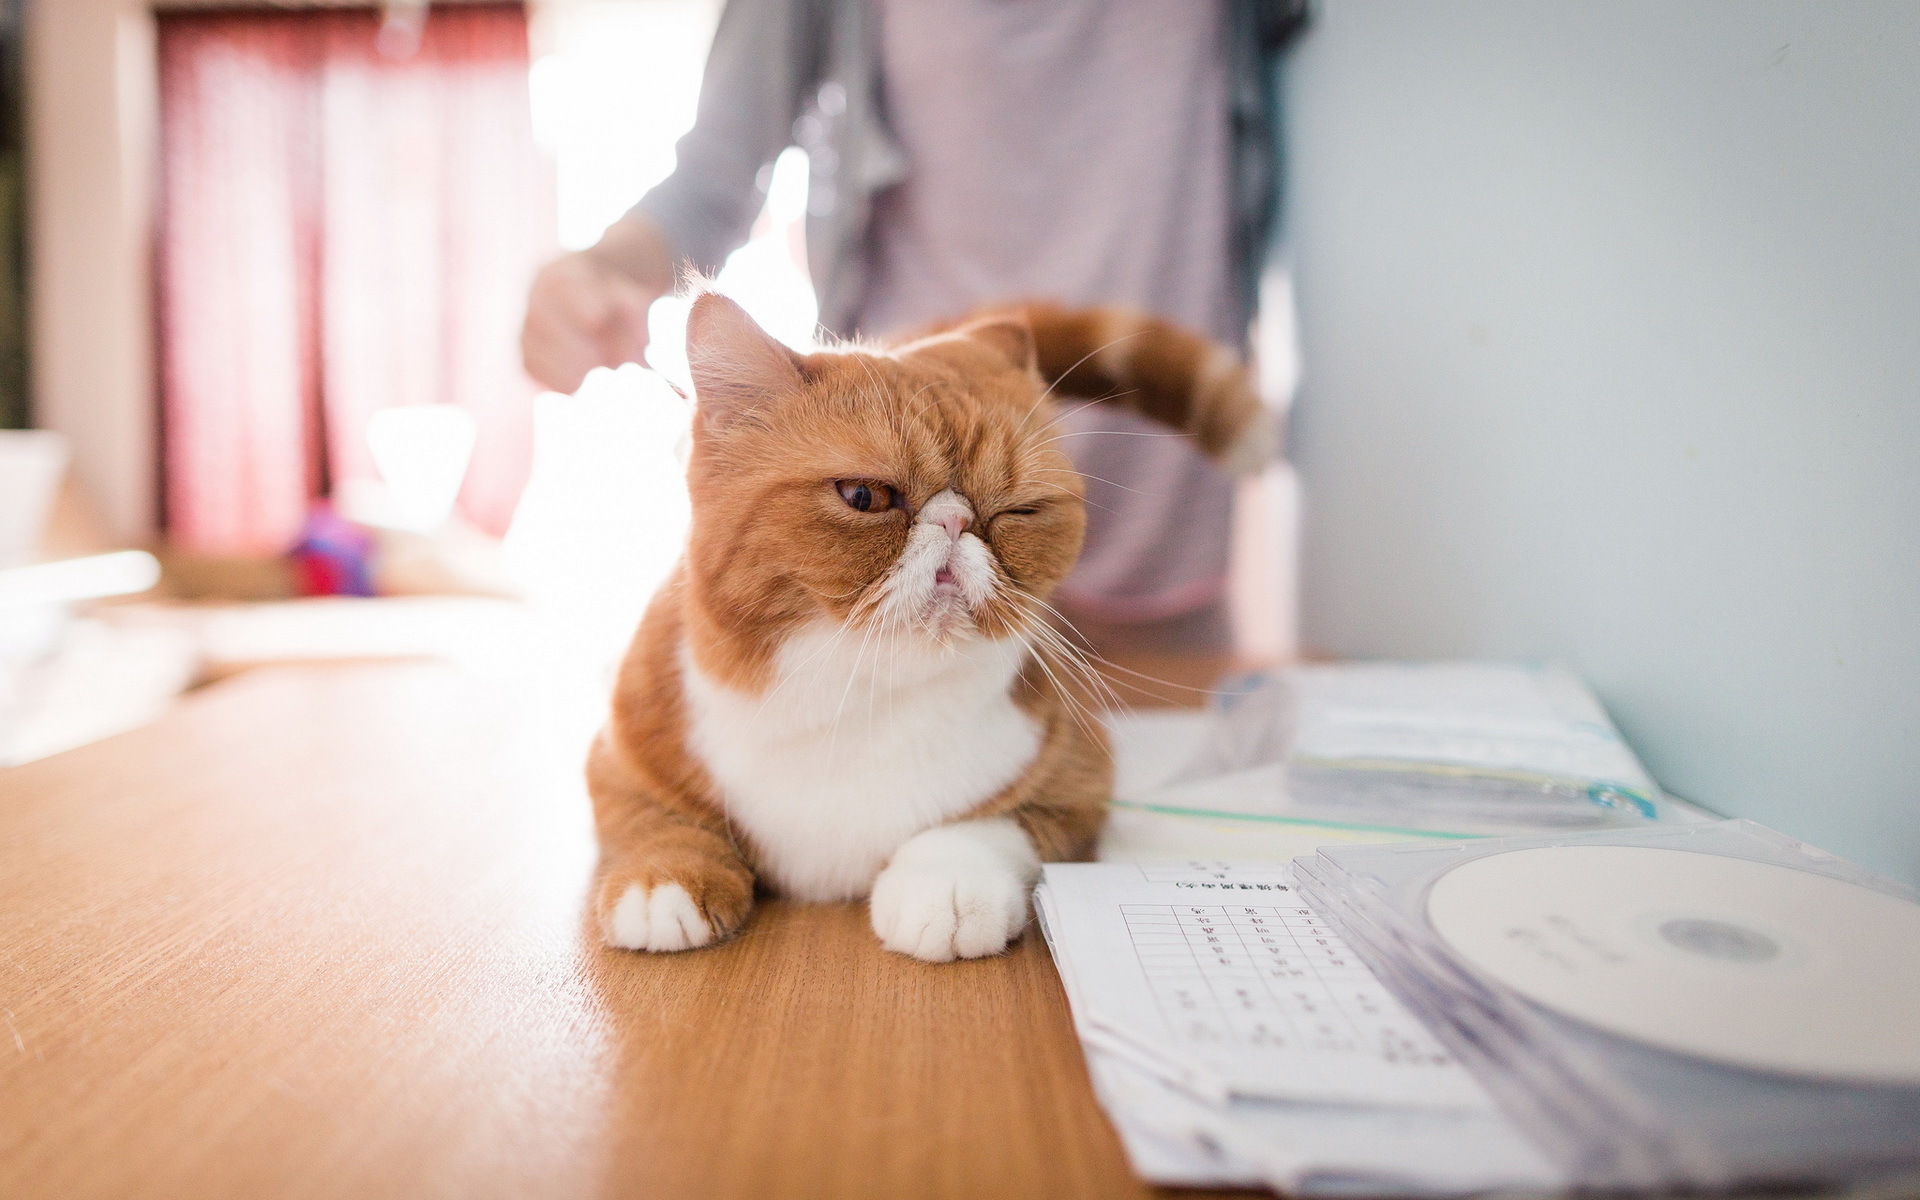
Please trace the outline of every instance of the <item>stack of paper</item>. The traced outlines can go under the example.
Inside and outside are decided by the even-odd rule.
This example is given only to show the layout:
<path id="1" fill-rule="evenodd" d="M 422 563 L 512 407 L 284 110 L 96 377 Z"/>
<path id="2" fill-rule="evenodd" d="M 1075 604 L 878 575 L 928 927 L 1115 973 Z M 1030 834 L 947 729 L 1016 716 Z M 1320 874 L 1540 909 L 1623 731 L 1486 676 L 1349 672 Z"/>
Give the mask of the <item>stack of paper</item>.
<path id="1" fill-rule="evenodd" d="M 1294 864 L 1049 864 L 1034 899 L 1101 1099 L 1142 1176 L 1168 1185 L 1262 1184 L 1297 1195 L 1477 1195 L 1489 1192 L 1650 1192 L 1874 1188 L 1884 1195 L 1920 1195 L 1920 900 L 1912 891 L 1748 821 L 1440 843 L 1329 847 Z"/>
<path id="2" fill-rule="evenodd" d="M 1204 745 L 1167 783 L 1177 786 L 1231 779 L 1244 795 L 1285 793 L 1291 805 L 1339 820 L 1492 833 L 1515 827 L 1633 826 L 1677 817 L 1586 685 L 1563 667 L 1492 663 L 1373 663 L 1295 666 L 1273 676 L 1248 676 L 1222 692 L 1210 717 Z"/>
<path id="3" fill-rule="evenodd" d="M 1423 1006 L 1429 994 L 1371 940 L 1356 955 L 1335 926 L 1352 904 L 1309 903 L 1298 891 L 1292 857 L 1351 852 L 1446 854 L 1499 835 L 1595 821 L 1656 830 L 1703 821 L 1706 815 L 1658 792 L 1582 685 L 1563 671 L 1463 664 L 1310 668 L 1244 691 L 1207 712 L 1136 714 L 1115 718 L 1116 800 L 1094 864 L 1049 865 L 1034 901 L 1070 1000 L 1095 1085 L 1139 1172 L 1159 1184 L 1264 1184 L 1292 1194 L 1464 1195 L 1496 1190 L 1554 1191 L 1578 1182 L 1558 1127 L 1527 1115 L 1520 1129 L 1504 1074 L 1473 1076 L 1454 1056 L 1472 1048 L 1438 1041 L 1432 1029 L 1455 1030 Z M 1382 983 L 1375 966 L 1418 1007 L 1413 1013 Z M 1588 1104 L 1583 1111 L 1602 1119 L 1608 1106 Z M 1481 1081 L 1500 1085 L 1499 1105 Z"/>
<path id="4" fill-rule="evenodd" d="M 1488 831 L 1438 830 L 1342 819 L 1294 804 L 1285 788 L 1281 763 L 1195 779 L 1195 761 L 1218 731 L 1220 715 L 1199 710 L 1152 710 L 1112 715 L 1108 719 L 1115 756 L 1114 802 L 1096 856 L 1103 862 L 1160 862 L 1185 859 L 1286 862 L 1328 843 L 1398 842 L 1413 839 L 1452 840 Z"/>
<path id="5" fill-rule="evenodd" d="M 1196 863 L 1164 868 L 1125 864 L 1050 864 L 1035 904 L 1065 985 L 1096 1086 L 1141 1173 L 1156 1182 L 1194 1185 L 1263 1184 L 1296 1194 L 1463 1194 L 1495 1189 L 1548 1189 L 1565 1185 L 1565 1176 L 1514 1129 L 1482 1088 L 1347 948 L 1342 939 L 1295 893 L 1291 868 Z"/>

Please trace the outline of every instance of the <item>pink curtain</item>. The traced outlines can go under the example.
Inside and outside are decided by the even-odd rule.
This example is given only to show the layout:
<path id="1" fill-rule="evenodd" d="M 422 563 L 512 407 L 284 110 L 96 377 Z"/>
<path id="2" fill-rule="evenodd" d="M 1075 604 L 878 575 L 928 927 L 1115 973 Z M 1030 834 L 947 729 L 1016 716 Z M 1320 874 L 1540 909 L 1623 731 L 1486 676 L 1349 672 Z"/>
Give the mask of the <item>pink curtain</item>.
<path id="1" fill-rule="evenodd" d="M 518 364 L 517 333 L 527 283 L 553 247 L 553 180 L 531 134 L 525 13 L 519 5 L 464 5 L 432 10 L 414 55 L 387 59 L 375 48 L 381 20 L 370 10 L 167 14 L 160 16 L 163 154 L 159 270 L 166 509 L 170 536 L 178 546 L 202 554 L 278 554 L 295 539 L 310 500 L 344 479 L 375 476 L 364 434 L 370 414 L 393 405 L 454 403 L 475 414 L 481 433 L 460 506 L 483 529 L 504 531 L 531 465 L 531 384 Z"/>

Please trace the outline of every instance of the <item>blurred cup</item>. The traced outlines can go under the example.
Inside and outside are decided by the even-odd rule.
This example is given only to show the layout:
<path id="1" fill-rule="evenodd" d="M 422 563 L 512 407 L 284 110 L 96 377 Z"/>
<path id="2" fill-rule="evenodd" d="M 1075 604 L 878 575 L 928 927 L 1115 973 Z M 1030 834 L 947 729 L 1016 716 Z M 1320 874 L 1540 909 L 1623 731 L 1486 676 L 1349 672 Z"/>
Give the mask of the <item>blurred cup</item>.
<path id="1" fill-rule="evenodd" d="M 34 562 L 38 557 L 51 511 L 69 456 L 68 443 L 62 434 L 43 430 L 0 430 L 0 569 Z"/>

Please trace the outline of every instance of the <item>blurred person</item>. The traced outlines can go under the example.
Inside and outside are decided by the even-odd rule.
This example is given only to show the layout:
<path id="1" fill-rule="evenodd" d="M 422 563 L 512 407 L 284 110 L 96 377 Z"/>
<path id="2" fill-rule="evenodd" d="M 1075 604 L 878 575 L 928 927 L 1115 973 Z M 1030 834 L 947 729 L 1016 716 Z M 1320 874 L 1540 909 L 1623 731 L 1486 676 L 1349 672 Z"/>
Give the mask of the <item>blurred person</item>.
<path id="1" fill-rule="evenodd" d="M 522 345 L 528 371 L 544 386 L 571 393 L 591 369 L 644 360 L 649 305 L 673 289 L 682 264 L 711 275 L 749 235 L 774 158 L 795 143 L 811 156 L 806 246 L 824 328 L 837 335 L 892 336 L 990 303 L 1043 296 L 1074 305 L 1124 305 L 1161 315 L 1244 349 L 1278 189 L 1273 57 L 1305 20 L 1302 0 L 729 0 L 711 45 L 694 128 L 678 143 L 676 170 L 589 248 L 549 263 L 532 285 Z M 1088 404 L 1068 411 L 1064 445 L 1088 481 L 1089 526 L 1080 563 L 1058 593 L 1060 606 L 1077 625 L 1148 631 L 1147 642 L 1218 651 L 1229 642 L 1225 606 L 1233 482 L 1187 443 L 1112 405 Z"/>

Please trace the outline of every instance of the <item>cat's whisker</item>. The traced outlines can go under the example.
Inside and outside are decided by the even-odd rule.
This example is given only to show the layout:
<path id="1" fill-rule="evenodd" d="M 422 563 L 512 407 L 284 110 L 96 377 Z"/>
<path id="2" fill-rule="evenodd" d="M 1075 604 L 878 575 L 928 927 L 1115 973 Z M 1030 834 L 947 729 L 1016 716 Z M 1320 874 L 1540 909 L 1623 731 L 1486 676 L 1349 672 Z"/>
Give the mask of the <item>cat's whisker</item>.
<path id="1" fill-rule="evenodd" d="M 924 409 L 936 403 L 942 398 L 937 393 L 926 401 L 915 407 L 906 414 L 909 418 L 917 418 Z M 909 398 L 909 404 L 918 399 L 922 395 L 935 388 L 939 381 L 933 381 L 924 385 Z"/>
<path id="2" fill-rule="evenodd" d="M 1051 429 L 1057 430 L 1062 423 L 1090 406 L 1103 405 L 1138 393 L 1136 388 L 1087 398 L 1081 403 L 1056 415 L 1047 426 L 1027 433 L 1024 424 L 1020 435 L 1023 439 L 1022 453 L 1026 455 L 1036 454 L 1067 436 L 1081 436 L 1085 434 L 1108 431 L 1091 430 L 1056 432 L 1037 442 L 1033 440 Z M 1183 437 L 1182 433 L 1171 433 L 1164 436 Z M 1160 436 L 1143 434 L 1142 436 Z"/>
<path id="3" fill-rule="evenodd" d="M 832 732 L 830 736 L 828 756 L 830 760 L 837 747 L 837 739 L 845 709 L 846 702 L 850 694 L 876 625 L 868 625 L 853 663 L 849 670 L 847 681 L 831 724 Z"/>
<path id="4" fill-rule="evenodd" d="M 1149 494 L 1136 489 L 1127 487 L 1111 480 L 1082 471 L 1057 468 L 1041 468 L 1035 473 L 1068 473 L 1084 478 L 1094 480 L 1137 495 L 1145 495 Z"/>
<path id="5" fill-rule="evenodd" d="M 1037 449 L 1071 437 L 1104 436 L 1139 437 L 1162 439 L 1187 440 L 1187 435 L 1176 432 L 1160 432 L 1102 429 L 1065 431 L 1036 444 Z"/>
<path id="6" fill-rule="evenodd" d="M 1081 704 L 1076 701 L 1070 688 L 1060 680 L 1042 653 L 1035 651 L 1032 655 L 1032 660 L 1049 679 L 1068 717 L 1088 736 L 1097 738 L 1098 734 Z"/>
<path id="7" fill-rule="evenodd" d="M 1036 625 L 1080 667 L 1090 673 L 1092 683 L 1099 687 L 1116 706 L 1120 706 L 1119 697 L 1113 691 L 1107 680 L 1096 671 L 1088 660 L 1087 654 L 1074 639 L 1086 640 L 1071 620 L 1053 606 L 1036 596 L 1027 594 L 1024 598 L 1033 606 L 1052 617 L 1065 631 L 1057 628 L 1042 615 Z M 1036 614 L 1029 612 L 1030 620 Z"/>
<path id="8" fill-rule="evenodd" d="M 1065 655 L 1061 654 L 1057 643 L 1048 638 L 1044 629 L 1037 625 L 1026 629 L 1023 639 L 1044 669 L 1054 667 L 1070 671 L 1072 667 Z M 1064 697 L 1071 700 L 1077 697 L 1075 689 L 1065 687 L 1064 683 L 1055 676 L 1055 683 L 1062 688 Z"/>
<path id="9" fill-rule="evenodd" d="M 1125 707 L 1106 680 L 1088 663 L 1080 650 L 1064 635 L 1030 608 L 1023 615 L 1028 623 L 1028 630 L 1045 640 L 1082 679 L 1091 692 L 1104 695 L 1113 708 Z M 1031 594 L 1022 593 L 1022 599 L 1051 613 L 1071 629 L 1071 623 L 1054 608 Z"/>
<path id="10" fill-rule="evenodd" d="M 868 689 L 866 718 L 868 731 L 874 727 L 874 706 L 875 692 L 878 686 L 877 661 L 876 669 L 868 673 Z M 876 625 L 875 629 L 881 631 L 882 654 L 886 653 L 886 646 L 888 642 L 885 630 Z"/>
<path id="11" fill-rule="evenodd" d="M 1216 697 L 1228 694 L 1217 688 L 1200 688 L 1178 683 L 1126 667 L 1088 648 L 1076 651 L 1087 661 L 1156 685 L 1207 697 Z M 1084 640 L 1070 620 L 1056 608 L 1037 598 L 1029 596 L 1031 602 L 1040 606 Z M 1137 693 L 1150 697 L 1155 694 L 1121 680 L 1113 680 L 1109 683 L 1129 688 Z"/>
<path id="12" fill-rule="evenodd" d="M 888 393 L 883 382 L 876 373 L 867 355 L 857 354 L 849 356 L 862 368 L 874 390 L 870 398 L 876 410 L 884 411 L 887 405 Z"/>
<path id="13" fill-rule="evenodd" d="M 1062 681 L 1049 662 L 1043 648 L 1037 647 L 1031 643 L 1026 643 L 1033 661 L 1053 684 L 1054 689 L 1070 718 L 1090 737 L 1098 739 L 1100 735 L 1094 722 L 1090 721 L 1086 706 L 1075 695 L 1073 690 Z"/>
<path id="14" fill-rule="evenodd" d="M 768 704 L 782 688 L 809 664 L 834 647 L 846 634 L 851 628 L 851 624 L 843 624 L 841 628 L 826 642 L 801 662 L 785 673 L 767 693 L 761 702 L 757 715 L 764 712 Z"/>
<path id="15" fill-rule="evenodd" d="M 1063 662 L 1073 672 L 1090 694 L 1102 698 L 1110 709 L 1120 709 L 1126 706 L 1104 677 L 1088 663 L 1081 651 L 1062 635 L 1042 620 L 1032 627 L 1061 658 Z"/>
<path id="16" fill-rule="evenodd" d="M 1143 335 L 1147 330 L 1139 329 L 1101 345 L 1083 355 L 1051 382 L 1029 409 L 1020 427 L 1020 431 L 1024 432 L 1031 417 L 1051 395 L 1055 387 L 1088 361 L 1108 349 L 1121 343 Z"/>
<path id="17" fill-rule="evenodd" d="M 1082 397 L 1080 403 L 1064 410 L 1053 419 L 1055 424 L 1076 415 L 1087 408 L 1099 405 L 1104 405 L 1139 393 L 1139 389 L 1133 388 L 1119 391 L 1109 391 L 1093 396 Z M 1177 437 L 1186 436 L 1178 432 L 1168 435 Z"/>
<path id="18" fill-rule="evenodd" d="M 888 659 L 889 678 L 888 683 L 889 715 L 890 723 L 897 718 L 897 687 L 896 670 L 899 662 L 898 645 L 901 634 L 901 628 L 897 622 L 889 626 Z"/>
<path id="19" fill-rule="evenodd" d="M 1074 694 L 1070 696 L 1068 702 L 1084 714 L 1086 725 L 1091 733 L 1094 726 L 1104 731 L 1106 712 L 1113 711 L 1113 707 L 1097 708 L 1094 703 L 1093 688 L 1088 688 L 1088 695 Z M 1074 665 L 1070 657 L 1063 655 L 1059 661 L 1060 667 L 1068 673 L 1070 683 L 1081 679 L 1081 669 Z M 1080 687 L 1088 687 L 1083 682 Z"/>

